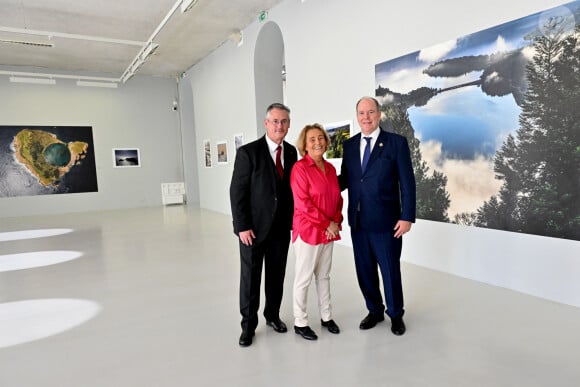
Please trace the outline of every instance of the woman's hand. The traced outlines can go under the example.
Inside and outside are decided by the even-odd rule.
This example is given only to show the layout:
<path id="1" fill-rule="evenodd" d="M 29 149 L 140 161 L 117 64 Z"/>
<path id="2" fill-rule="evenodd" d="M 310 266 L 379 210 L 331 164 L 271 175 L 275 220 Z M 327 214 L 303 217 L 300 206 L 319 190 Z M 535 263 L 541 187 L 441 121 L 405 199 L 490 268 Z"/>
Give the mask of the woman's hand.
<path id="1" fill-rule="evenodd" d="M 331 221 L 325 232 L 327 239 L 331 240 L 332 239 L 336 238 L 339 234 L 339 225 L 335 222 Z"/>

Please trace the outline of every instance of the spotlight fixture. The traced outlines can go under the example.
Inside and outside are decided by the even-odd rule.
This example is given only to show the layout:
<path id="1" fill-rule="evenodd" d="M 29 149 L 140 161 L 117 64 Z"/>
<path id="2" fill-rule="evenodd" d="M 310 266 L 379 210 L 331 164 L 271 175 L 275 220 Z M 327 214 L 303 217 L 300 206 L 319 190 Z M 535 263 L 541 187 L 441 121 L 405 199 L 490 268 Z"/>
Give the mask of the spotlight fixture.
<path id="1" fill-rule="evenodd" d="M 197 4 L 198 0 L 183 0 L 181 3 L 181 11 L 182 13 L 186 12 L 192 8 L 193 6 Z"/>
<path id="2" fill-rule="evenodd" d="M 243 43 L 243 32 L 241 31 L 236 31 L 229 36 L 229 40 L 230 40 L 235 43 L 239 48 Z"/>
<path id="3" fill-rule="evenodd" d="M 156 51 L 159 46 L 157 43 L 149 42 L 146 47 L 143 51 L 140 56 L 141 61 L 144 61 L 151 55 Z"/>

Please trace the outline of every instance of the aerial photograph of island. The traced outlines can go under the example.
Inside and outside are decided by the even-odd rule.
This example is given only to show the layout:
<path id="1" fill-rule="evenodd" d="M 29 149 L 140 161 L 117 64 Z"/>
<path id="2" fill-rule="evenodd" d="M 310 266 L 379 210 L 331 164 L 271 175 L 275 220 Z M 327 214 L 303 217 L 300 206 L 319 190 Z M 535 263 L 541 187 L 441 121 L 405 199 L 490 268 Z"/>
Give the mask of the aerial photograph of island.
<path id="1" fill-rule="evenodd" d="M 0 126 L 0 186 L 0 197 L 7 197 L 54 194 L 90 192 L 98 191 L 92 131 L 92 127 L 44 126 Z"/>

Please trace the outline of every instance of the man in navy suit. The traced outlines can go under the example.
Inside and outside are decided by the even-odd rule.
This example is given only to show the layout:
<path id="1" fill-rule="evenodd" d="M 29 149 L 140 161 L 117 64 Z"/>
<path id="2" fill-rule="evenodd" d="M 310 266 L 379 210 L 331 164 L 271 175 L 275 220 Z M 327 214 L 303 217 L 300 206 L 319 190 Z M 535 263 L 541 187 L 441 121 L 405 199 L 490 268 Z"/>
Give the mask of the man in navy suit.
<path id="1" fill-rule="evenodd" d="M 293 215 L 293 198 L 290 186 L 290 172 L 297 159 L 297 151 L 293 146 L 284 140 L 290 126 L 289 108 L 279 102 L 268 106 L 264 121 L 266 135 L 239 148 L 236 156 L 230 188 L 230 197 L 234 232 L 239 238 L 239 244 L 241 265 L 240 288 L 240 306 L 242 334 L 239 339 L 239 345 L 245 347 L 251 345 L 258 322 L 262 265 L 265 269 L 265 302 L 264 315 L 267 325 L 272 327 L 276 332 L 287 332 L 287 326 L 279 318 Z"/>
<path id="2" fill-rule="evenodd" d="M 360 329 L 370 329 L 383 320 L 385 309 L 379 284 L 379 268 L 383 280 L 386 305 L 386 313 L 391 319 L 391 331 L 396 335 L 403 335 L 406 329 L 403 319 L 404 310 L 400 263 L 402 244 L 402 236 L 409 231 L 415 219 L 416 193 L 415 181 L 408 143 L 405 137 L 381 130 L 379 124 L 381 116 L 378 101 L 371 97 L 363 97 L 356 103 L 356 113 L 361 132 L 344 142 L 340 181 L 342 189 L 348 188 L 348 220 L 351 231 L 357 277 L 369 314 L 360 322 Z"/>

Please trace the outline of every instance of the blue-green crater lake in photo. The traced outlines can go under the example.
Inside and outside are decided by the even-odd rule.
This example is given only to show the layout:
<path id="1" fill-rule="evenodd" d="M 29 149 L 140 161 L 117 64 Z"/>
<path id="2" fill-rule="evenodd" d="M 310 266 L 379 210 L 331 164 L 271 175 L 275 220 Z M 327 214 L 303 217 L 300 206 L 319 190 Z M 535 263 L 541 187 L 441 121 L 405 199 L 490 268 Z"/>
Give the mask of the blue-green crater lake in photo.
<path id="1" fill-rule="evenodd" d="M 44 157 L 47 162 L 52 165 L 57 167 L 61 167 L 65 166 L 70 163 L 71 158 L 71 154 L 69 149 L 67 145 L 62 143 L 54 143 L 47 146 L 44 152 Z"/>

